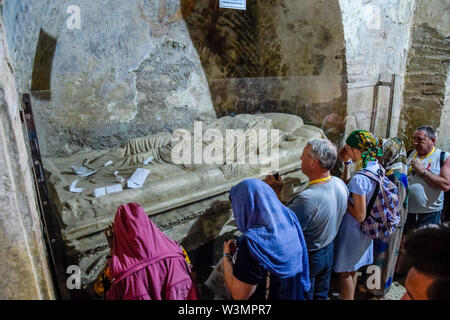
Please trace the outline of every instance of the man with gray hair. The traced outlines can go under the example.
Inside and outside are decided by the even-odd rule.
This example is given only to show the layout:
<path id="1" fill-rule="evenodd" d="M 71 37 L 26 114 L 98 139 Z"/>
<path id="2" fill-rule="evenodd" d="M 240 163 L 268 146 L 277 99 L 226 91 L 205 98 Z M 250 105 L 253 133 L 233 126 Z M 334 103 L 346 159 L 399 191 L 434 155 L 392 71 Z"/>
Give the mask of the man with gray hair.
<path id="1" fill-rule="evenodd" d="M 344 182 L 340 179 L 331 175 L 330 170 L 334 167 L 337 157 L 336 147 L 328 140 L 322 139 L 314 139 L 309 141 L 304 149 L 300 159 L 302 160 L 301 167 L 302 172 L 310 179 L 306 188 L 291 199 L 287 205 L 298 217 L 305 239 L 308 250 L 310 274 L 311 290 L 306 295 L 307 299 L 328 299 L 328 295 L 334 250 L 333 243 L 343 217 L 346 211 L 349 192 Z M 278 194 L 282 187 L 281 177 L 277 180 L 269 174 L 265 180 Z"/>
<path id="2" fill-rule="evenodd" d="M 430 224 L 441 224 L 441 212 L 443 208 L 444 192 L 450 190 L 450 161 L 448 158 L 450 154 L 440 150 L 435 147 L 437 136 L 434 128 L 430 126 L 421 126 L 415 130 L 413 138 L 414 148 L 409 154 L 407 160 L 409 165 L 408 172 L 409 191 L 408 202 L 408 214 L 404 232 L 405 234 L 413 229 Z"/>

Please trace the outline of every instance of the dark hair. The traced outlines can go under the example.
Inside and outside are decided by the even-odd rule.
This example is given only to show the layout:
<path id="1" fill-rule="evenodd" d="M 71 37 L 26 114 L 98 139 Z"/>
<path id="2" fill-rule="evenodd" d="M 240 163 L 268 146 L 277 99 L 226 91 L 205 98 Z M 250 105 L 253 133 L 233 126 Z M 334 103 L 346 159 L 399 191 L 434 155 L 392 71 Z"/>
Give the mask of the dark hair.
<path id="1" fill-rule="evenodd" d="M 407 234 L 405 242 L 405 256 L 408 261 L 408 265 L 427 275 L 437 278 L 450 278 L 450 226 L 447 222 L 440 225 L 429 225 L 413 230 Z"/>
<path id="2" fill-rule="evenodd" d="M 418 128 L 414 131 L 426 131 L 426 134 L 428 138 L 433 139 L 437 139 L 437 134 L 435 129 L 431 126 L 422 126 Z"/>
<path id="3" fill-rule="evenodd" d="M 450 300 L 450 278 L 437 278 L 429 287 L 427 290 L 427 294 L 429 299 L 432 300 Z"/>

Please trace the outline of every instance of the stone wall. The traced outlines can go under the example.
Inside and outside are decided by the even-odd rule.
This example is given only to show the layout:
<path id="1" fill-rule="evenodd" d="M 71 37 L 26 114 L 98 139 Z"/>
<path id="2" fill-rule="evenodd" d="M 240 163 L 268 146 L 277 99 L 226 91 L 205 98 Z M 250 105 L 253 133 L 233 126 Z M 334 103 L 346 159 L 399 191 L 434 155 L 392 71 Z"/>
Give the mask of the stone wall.
<path id="1" fill-rule="evenodd" d="M 125 1 L 117 0 L 107 1 L 75 1 L 70 0 L 50 1 L 45 0 L 27 1 L 6 0 L 1 6 L 12 57 L 12 63 L 20 93 L 33 92 L 32 101 L 43 156 L 66 156 L 83 149 L 100 149 L 114 147 L 130 139 L 153 132 L 174 130 L 180 126 L 187 126 L 196 119 L 211 118 L 215 116 L 202 66 L 181 14 L 180 2 L 176 0 L 145 0 Z M 48 83 L 39 83 L 39 76 L 35 81 L 33 70 L 42 75 L 48 74 Z M 76 12 L 69 10 L 72 4 L 79 8 L 79 30 L 74 19 Z M 38 44 L 39 34 L 45 34 L 44 41 Z M 35 51 L 39 59 L 34 62 Z"/>
<path id="2" fill-rule="evenodd" d="M 445 95 L 444 106 L 441 113 L 440 126 L 437 131 L 438 133 L 438 137 L 437 146 L 443 150 L 450 151 L 450 127 L 448 124 L 450 120 L 450 77 L 447 75 L 446 84 L 446 91 Z"/>
<path id="3" fill-rule="evenodd" d="M 449 107 L 448 89 L 446 85 L 449 76 L 450 66 L 450 4 L 446 1 L 436 0 L 434 1 L 417 1 L 414 24 L 412 32 L 412 44 L 408 59 L 403 111 L 400 121 L 400 136 L 406 140 L 408 148 L 412 148 L 412 137 L 415 129 L 422 125 L 431 125 L 437 128 L 440 136 L 437 145 L 448 149 L 450 138 L 447 119 Z"/>
<path id="4" fill-rule="evenodd" d="M 3 27 L 3 22 L 0 17 L 0 157 L 0 278 L 0 300 L 9 299 L 50 299 L 54 298 L 53 286 L 47 261 L 47 253 L 43 241 L 43 236 L 39 214 L 37 208 L 28 156 L 20 121 L 18 97 Z"/>
<path id="5" fill-rule="evenodd" d="M 207 77 L 215 110 L 218 115 L 226 115 L 236 113 L 281 112 L 295 114 L 303 117 L 305 123 L 323 126 L 332 140 L 336 141 L 343 130 L 342 124 L 346 114 L 346 89 L 345 46 L 341 16 L 338 1 L 319 1 L 315 0 L 301 1 L 286 0 L 268 1 L 247 1 L 247 11 L 220 9 L 215 1 L 193 1 L 183 0 L 185 17 L 191 37 L 197 49 Z"/>
<path id="6" fill-rule="evenodd" d="M 414 1 L 406 0 L 376 0 L 370 1 L 356 0 L 340 0 L 345 37 L 348 77 L 348 91 L 346 131 L 346 135 L 356 129 L 364 129 L 369 130 L 371 126 L 373 105 L 377 111 L 374 121 L 374 132 L 381 137 L 386 136 L 388 125 L 390 125 L 390 136 L 395 136 L 397 132 L 397 126 L 402 106 L 404 79 L 407 55 L 410 44 L 410 29 L 412 24 Z M 389 97 L 391 92 L 388 86 L 378 86 L 378 96 L 374 100 L 375 88 L 379 82 L 390 82 L 395 74 L 395 84 L 393 92 L 391 122 L 388 124 Z"/>

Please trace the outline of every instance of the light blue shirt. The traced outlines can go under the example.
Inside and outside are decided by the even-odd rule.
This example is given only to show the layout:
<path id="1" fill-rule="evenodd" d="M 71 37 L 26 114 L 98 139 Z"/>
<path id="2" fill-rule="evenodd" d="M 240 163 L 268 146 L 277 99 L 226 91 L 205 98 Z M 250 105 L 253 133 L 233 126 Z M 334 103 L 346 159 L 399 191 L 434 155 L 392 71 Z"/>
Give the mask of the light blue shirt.
<path id="1" fill-rule="evenodd" d="M 349 193 L 345 184 L 340 178 L 332 177 L 328 183 L 317 185 L 310 185 L 305 189 L 289 201 L 287 205 L 296 215 L 299 220 L 305 239 L 308 251 L 313 251 L 321 249 L 331 243 L 334 239 L 337 233 L 344 214 L 346 212 Z"/>
<path id="2" fill-rule="evenodd" d="M 335 254 L 333 264 L 333 272 L 346 272 L 358 270 L 362 266 L 372 264 L 373 260 L 373 240 L 360 229 L 360 222 L 355 219 L 348 211 L 344 216 L 336 238 L 335 249 Z M 352 193 L 366 196 L 366 204 L 368 203 L 375 189 L 376 182 L 369 178 L 360 174 L 355 174 L 352 178 L 348 186 L 349 191 Z M 370 171 L 376 174 L 380 167 L 377 161 L 369 161 L 365 169 Z M 352 195 L 349 202 L 353 203 Z"/>

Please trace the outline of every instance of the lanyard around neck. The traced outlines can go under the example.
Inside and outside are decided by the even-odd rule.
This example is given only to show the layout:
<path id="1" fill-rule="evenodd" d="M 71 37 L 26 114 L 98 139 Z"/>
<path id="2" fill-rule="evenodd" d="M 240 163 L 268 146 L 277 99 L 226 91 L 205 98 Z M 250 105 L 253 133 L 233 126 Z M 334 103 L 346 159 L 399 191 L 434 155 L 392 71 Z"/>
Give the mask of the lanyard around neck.
<path id="1" fill-rule="evenodd" d="M 436 148 L 434 146 L 432 150 L 432 151 L 423 158 L 418 157 L 420 158 L 419 159 L 423 160 L 425 159 L 434 153 Z M 417 158 L 418 154 L 416 150 L 416 153 L 415 158 Z"/>
<path id="2" fill-rule="evenodd" d="M 324 181 L 329 180 L 331 179 L 331 175 L 328 176 L 324 178 L 318 179 L 311 181 L 310 181 L 308 185 L 314 184 L 320 182 Z"/>
<path id="3" fill-rule="evenodd" d="M 426 159 L 426 158 L 430 156 L 434 153 L 436 148 L 434 146 L 432 150 L 432 151 L 423 158 L 419 158 L 421 157 L 418 158 L 422 161 Z M 410 166 L 408 172 L 409 174 L 412 170 L 412 166 Z M 415 155 L 414 158 L 415 160 L 418 156 L 417 150 Z M 431 162 L 431 159 L 428 161 Z"/>

